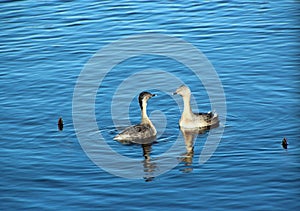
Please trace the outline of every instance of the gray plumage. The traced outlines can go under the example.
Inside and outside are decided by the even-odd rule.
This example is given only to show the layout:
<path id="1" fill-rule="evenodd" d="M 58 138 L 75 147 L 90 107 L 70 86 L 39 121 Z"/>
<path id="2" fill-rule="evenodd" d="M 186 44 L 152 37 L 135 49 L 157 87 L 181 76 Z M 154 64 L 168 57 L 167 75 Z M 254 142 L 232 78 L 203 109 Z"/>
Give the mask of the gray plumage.
<path id="1" fill-rule="evenodd" d="M 114 137 L 114 140 L 125 141 L 137 142 L 141 142 L 141 140 L 151 139 L 151 138 L 155 137 L 157 132 L 154 126 L 150 120 L 147 115 L 147 101 L 155 95 L 148 92 L 141 92 L 138 99 L 141 110 L 141 114 L 142 118 L 141 119 L 141 123 L 136 125 L 125 128 L 126 129 Z"/>

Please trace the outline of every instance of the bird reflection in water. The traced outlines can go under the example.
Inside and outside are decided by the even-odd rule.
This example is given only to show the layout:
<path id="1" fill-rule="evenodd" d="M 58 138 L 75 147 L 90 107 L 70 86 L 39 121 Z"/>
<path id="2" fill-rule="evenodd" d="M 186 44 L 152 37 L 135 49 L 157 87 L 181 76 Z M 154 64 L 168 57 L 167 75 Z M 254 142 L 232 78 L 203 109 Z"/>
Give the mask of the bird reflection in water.
<path id="1" fill-rule="evenodd" d="M 152 161 L 150 156 L 152 148 L 152 144 L 154 143 L 149 143 L 151 144 L 142 144 L 143 154 L 144 158 L 143 162 L 144 170 L 145 173 L 144 178 L 146 182 L 149 182 L 154 180 L 154 175 L 153 177 L 156 168 L 156 164 L 153 162 Z"/>
<path id="2" fill-rule="evenodd" d="M 156 137 L 152 137 L 152 138 L 143 139 L 139 139 L 130 141 L 118 140 L 120 143 L 125 144 L 134 144 L 141 145 L 144 159 L 142 162 L 143 167 L 144 169 L 144 173 L 145 173 L 143 178 L 144 178 L 146 182 L 149 182 L 154 180 L 154 173 L 156 168 L 156 164 L 151 160 L 151 156 L 150 156 L 152 149 L 153 142 L 154 144 L 156 140 Z"/>
<path id="3" fill-rule="evenodd" d="M 184 168 L 180 170 L 185 173 L 189 173 L 189 172 L 193 171 L 192 162 L 193 164 L 194 150 L 194 144 L 195 140 L 199 134 L 202 134 L 206 132 L 210 128 L 196 129 L 188 129 L 180 128 L 180 130 L 183 136 L 185 142 L 186 152 L 182 155 L 181 160 L 184 164 Z"/>

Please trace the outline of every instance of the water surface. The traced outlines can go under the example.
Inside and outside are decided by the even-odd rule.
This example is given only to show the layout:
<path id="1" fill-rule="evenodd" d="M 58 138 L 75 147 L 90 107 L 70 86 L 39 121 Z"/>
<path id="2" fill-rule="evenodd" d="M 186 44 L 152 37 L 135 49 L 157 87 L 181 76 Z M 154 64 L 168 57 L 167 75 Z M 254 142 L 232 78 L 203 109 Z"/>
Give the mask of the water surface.
<path id="1" fill-rule="evenodd" d="M 53 210 L 60 209 L 137 210 L 141 209 L 220 210 L 299 210 L 300 179 L 299 172 L 299 77 L 299 2 L 286 0 L 278 2 L 266 1 L 237 2 L 213 1 L 140 2 L 136 1 L 104 2 L 50 1 L 2 1 L 0 9 L 1 18 L 0 31 L 0 104 L 2 111 L 0 115 L 1 205 L 2 210 Z M 166 116 L 168 123 L 155 144 L 144 149 L 139 145 L 123 145 L 112 140 L 117 131 L 110 116 L 105 111 L 111 107 L 111 96 L 125 77 L 146 69 L 168 69 L 191 87 L 198 106 L 201 111 L 211 110 L 210 102 L 203 86 L 195 76 L 187 72 L 186 67 L 172 60 L 161 58 L 140 60 L 134 58 L 115 67 L 103 83 L 105 93 L 98 92 L 96 102 L 96 116 L 99 129 L 109 141 L 110 146 L 120 154 L 140 160 L 150 174 L 145 178 L 134 180 L 117 177 L 108 173 L 93 163 L 82 149 L 77 139 L 72 120 L 72 97 L 77 78 L 86 63 L 100 49 L 111 42 L 131 35 L 150 32 L 162 33 L 183 39 L 200 49 L 214 66 L 222 82 L 226 97 L 227 109 L 227 120 L 221 141 L 215 153 L 204 165 L 199 165 L 198 160 L 208 133 L 201 134 L 194 141 L 194 154 L 185 158 L 175 168 L 155 178 L 151 178 L 151 170 L 155 171 L 155 162 L 147 162 L 142 154 L 149 151 L 152 160 L 169 149 L 180 134 L 177 124 L 180 114 L 177 104 L 167 93 L 158 92 L 158 96 L 149 103 L 149 113 L 159 110 Z M 130 104 L 130 122 L 137 123 L 140 117 L 137 101 L 135 97 Z M 57 120 L 61 116 L 65 122 L 63 131 L 57 130 Z M 289 143 L 287 151 L 281 147 L 281 142 L 285 136 Z M 187 152 L 183 144 L 182 155 Z M 176 85 L 170 83 L 170 89 Z"/>

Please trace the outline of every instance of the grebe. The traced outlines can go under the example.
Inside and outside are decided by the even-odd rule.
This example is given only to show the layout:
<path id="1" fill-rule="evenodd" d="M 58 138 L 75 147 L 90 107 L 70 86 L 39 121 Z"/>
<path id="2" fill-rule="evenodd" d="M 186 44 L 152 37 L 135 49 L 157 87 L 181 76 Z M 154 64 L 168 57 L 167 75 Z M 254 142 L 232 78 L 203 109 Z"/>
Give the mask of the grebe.
<path id="1" fill-rule="evenodd" d="M 154 126 L 147 115 L 147 101 L 155 95 L 148 92 L 141 92 L 139 96 L 139 103 L 141 110 L 141 123 L 127 128 L 123 131 L 114 137 L 114 140 L 125 141 L 136 141 L 150 139 L 156 136 L 157 132 Z"/>
<path id="2" fill-rule="evenodd" d="M 193 113 L 190 104 L 191 91 L 190 90 L 187 86 L 183 85 L 182 85 L 173 93 L 174 95 L 178 94 L 182 96 L 184 103 L 184 109 L 181 118 L 179 121 L 180 128 L 181 127 L 189 129 L 194 128 L 200 128 L 198 129 L 204 128 L 217 127 L 219 123 L 219 121 L 217 113 L 212 112 L 204 113 Z"/>

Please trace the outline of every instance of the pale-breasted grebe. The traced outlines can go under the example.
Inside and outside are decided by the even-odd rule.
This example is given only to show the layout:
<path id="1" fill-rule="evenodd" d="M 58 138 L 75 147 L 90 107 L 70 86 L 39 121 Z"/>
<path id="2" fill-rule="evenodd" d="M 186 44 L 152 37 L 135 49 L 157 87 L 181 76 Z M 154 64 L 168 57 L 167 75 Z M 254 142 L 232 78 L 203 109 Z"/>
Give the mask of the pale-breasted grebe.
<path id="1" fill-rule="evenodd" d="M 148 92 L 141 92 L 139 96 L 139 103 L 141 110 L 141 123 L 137 125 L 131 126 L 127 128 L 119 134 L 114 137 L 114 140 L 125 141 L 132 141 L 139 140 L 150 139 L 156 136 L 157 132 L 154 126 L 147 115 L 147 101 L 155 95 Z"/>
<path id="2" fill-rule="evenodd" d="M 183 85 L 176 90 L 173 94 L 178 94 L 182 96 L 184 103 L 184 109 L 181 118 L 179 122 L 180 127 L 187 128 L 200 128 L 198 129 L 204 128 L 217 127 L 219 123 L 219 121 L 217 113 L 213 112 L 203 113 L 193 113 L 190 104 L 191 92 L 190 90 L 187 86 Z"/>

